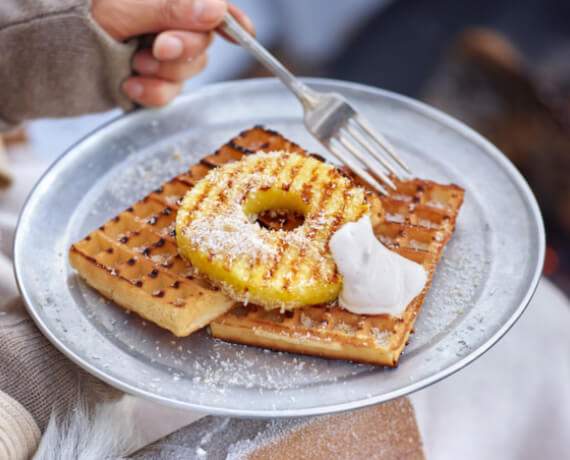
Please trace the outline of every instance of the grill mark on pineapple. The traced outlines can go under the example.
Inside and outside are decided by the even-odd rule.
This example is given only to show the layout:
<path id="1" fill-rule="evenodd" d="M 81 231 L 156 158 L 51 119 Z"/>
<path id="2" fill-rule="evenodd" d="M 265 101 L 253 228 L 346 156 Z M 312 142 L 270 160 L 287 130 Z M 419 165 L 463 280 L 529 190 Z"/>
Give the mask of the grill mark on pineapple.
<path id="1" fill-rule="evenodd" d="M 290 156 L 286 155 L 281 161 L 276 161 L 276 166 L 275 182 L 273 185 L 274 188 L 283 190 L 288 192 L 289 188 L 286 183 L 287 177 L 289 170 L 290 166 L 296 164 L 290 160 Z"/>
<path id="2" fill-rule="evenodd" d="M 337 193 L 342 193 L 343 199 L 338 201 L 338 209 L 336 209 L 334 219 L 333 219 L 328 233 L 331 237 L 339 228 L 342 225 L 346 222 L 346 219 L 342 217 L 349 202 L 349 194 L 357 187 L 352 183 L 341 179 L 342 190 L 337 190 Z M 326 253 L 329 250 L 328 241 L 322 248 L 319 255 L 321 258 L 325 257 Z M 333 273 L 331 277 L 330 275 L 325 279 L 330 282 L 336 282 L 338 279 L 338 273 Z M 334 195 L 334 190 L 329 198 L 330 200 Z"/>
<path id="3" fill-rule="evenodd" d="M 349 201 L 349 195 L 352 191 L 355 188 L 351 186 L 347 186 L 342 192 L 343 193 L 342 208 L 342 213 L 346 207 L 346 206 Z M 339 227 L 340 225 L 345 223 L 344 220 L 343 221 L 335 222 L 335 226 L 333 226 L 333 230 L 336 231 Z"/>
<path id="4" fill-rule="evenodd" d="M 291 274 L 286 281 L 287 286 L 291 281 L 296 281 L 299 277 L 299 272 L 297 266 L 294 262 L 297 260 L 301 259 L 305 256 L 307 247 L 304 245 L 298 249 L 298 252 L 292 262 L 292 267 L 295 268 L 291 270 Z M 319 172 L 318 170 L 320 165 L 316 165 L 311 171 L 311 175 L 309 181 L 311 185 L 318 184 L 322 182 L 322 180 L 319 176 Z M 312 241 L 314 240 L 317 229 L 312 226 L 307 226 L 305 229 L 304 235 L 307 240 Z M 321 194 L 319 202 L 317 209 L 322 209 L 322 202 L 323 194 Z"/>
<path id="5" fill-rule="evenodd" d="M 278 266 L 282 261 L 284 252 L 286 245 L 284 239 L 277 239 L 277 251 L 278 255 L 274 257 L 266 271 L 263 273 L 262 278 L 267 281 L 274 279 L 275 271 Z M 281 180 L 281 176 L 285 170 L 286 165 L 282 168 L 280 162 L 276 161 L 273 168 L 272 174 L 277 175 L 277 179 L 276 181 L 278 186 Z M 284 190 L 283 186 L 280 188 Z"/>
<path id="6" fill-rule="evenodd" d="M 197 198 L 194 203 L 193 207 L 188 211 L 188 215 L 187 224 L 191 219 L 191 218 L 196 211 L 197 211 L 201 204 L 205 199 L 208 195 L 211 190 L 212 186 L 212 185 L 211 181 L 208 181 L 206 185 L 204 187 L 201 193 Z"/>
<path id="7" fill-rule="evenodd" d="M 269 280 L 273 278 L 274 272 L 274 268 L 276 265 L 276 261 L 280 258 L 277 255 L 271 262 L 270 267 L 266 271 L 261 274 L 262 279 Z M 272 168 L 270 174 L 272 177 L 276 177 L 276 184 L 278 185 L 279 181 L 280 171 L 282 167 L 279 161 L 273 161 Z M 271 232 L 262 232 L 261 237 L 265 243 L 271 236 Z M 280 251 L 281 244 L 277 244 L 277 250 Z M 277 242 L 281 243 L 280 240 Z"/>
<path id="8" fill-rule="evenodd" d="M 259 174 L 261 175 L 266 169 L 268 165 L 268 161 L 260 161 L 259 159 L 252 165 L 251 172 L 253 174 Z"/>
<path id="9" fill-rule="evenodd" d="M 220 188 L 224 182 L 219 184 L 213 182 L 211 177 L 206 184 L 201 194 L 196 201 L 191 209 L 188 214 L 189 221 L 193 214 L 201 208 L 203 208 L 202 204 L 207 198 L 211 198 L 216 203 L 220 198 Z M 233 177 L 233 171 L 232 174 L 230 177 Z M 205 211 L 204 209 L 201 211 Z"/>
<path id="10" fill-rule="evenodd" d="M 289 270 L 290 276 L 284 277 L 283 288 L 283 289 L 288 290 L 291 280 L 295 280 L 297 278 L 298 272 L 298 267 L 296 263 L 294 258 L 289 265 Z"/>
<path id="11" fill-rule="evenodd" d="M 335 202 L 330 203 L 335 193 L 335 187 L 333 186 L 334 182 L 325 182 L 320 198 L 319 205 L 319 209 L 326 210 L 327 214 L 332 214 L 336 218 L 338 218 L 339 214 L 343 208 L 339 209 Z M 320 264 L 315 264 L 312 271 L 311 275 L 315 280 L 328 282 L 331 280 L 321 272 Z M 323 228 L 319 229 L 314 229 L 313 235 L 310 236 L 315 239 L 324 238 L 324 234 L 328 232 L 328 228 Z M 323 245 L 317 256 L 319 259 L 323 259 L 326 249 L 326 245 Z M 345 205 L 341 202 L 341 206 Z M 334 209 L 335 205 L 337 209 Z"/>
<path id="12" fill-rule="evenodd" d="M 238 201 L 237 199 L 237 202 L 241 205 L 244 203 L 251 189 L 251 188 L 248 183 L 248 185 L 245 188 Z"/>
<path id="13" fill-rule="evenodd" d="M 237 171 L 233 170 L 228 174 L 227 179 L 219 194 L 221 202 L 222 203 L 227 199 L 231 200 L 232 196 L 235 191 L 234 182 L 234 177 Z M 228 257 L 224 261 L 222 266 L 224 270 L 229 271 L 231 270 L 234 261 Z"/>
<path id="14" fill-rule="evenodd" d="M 288 175 L 288 181 L 284 182 L 281 188 L 284 191 L 289 191 L 292 184 L 299 172 L 300 168 L 298 163 L 294 163 L 292 167 L 290 169 Z"/>
<path id="15" fill-rule="evenodd" d="M 260 174 L 264 172 L 267 166 L 267 161 L 257 161 L 251 165 L 249 169 L 243 167 L 239 169 L 239 172 L 244 172 L 242 173 L 252 175 L 255 174 Z M 247 197 L 253 188 L 254 188 L 251 183 L 248 183 L 245 188 L 245 190 L 241 197 L 240 196 L 239 203 L 242 204 L 247 198 Z"/>
<path id="16" fill-rule="evenodd" d="M 340 207 L 335 214 L 329 233 L 331 237 L 344 222 L 344 220 L 342 216 L 346 207 L 347 203 L 347 195 L 352 188 L 350 184 L 344 186 L 342 192 L 344 200 L 340 200 Z M 329 282 L 336 282 L 338 279 L 338 274 L 335 266 L 335 269 L 331 277 L 330 275 L 324 278 Z M 329 251 L 329 243 L 328 240 L 319 253 L 319 257 L 324 258 L 326 251 Z M 313 270 L 313 274 L 318 280 L 319 278 L 320 272 L 314 272 L 319 269 L 316 265 Z"/>
<path id="17" fill-rule="evenodd" d="M 267 186 L 261 186 L 260 189 L 262 191 L 267 191 L 274 187 L 279 183 L 279 179 L 281 167 L 281 165 L 279 161 L 274 161 L 272 165 L 272 169 L 271 169 L 270 173 L 266 173 L 271 177 L 275 177 L 275 183 L 271 185 Z"/>
<path id="18" fill-rule="evenodd" d="M 312 191 L 313 185 L 317 182 L 318 178 L 318 171 L 321 165 L 316 165 L 312 169 L 309 181 L 305 184 L 303 184 L 303 189 L 301 197 L 307 204 L 312 196 Z"/>
<path id="19" fill-rule="evenodd" d="M 238 187 L 236 183 L 235 176 L 240 172 L 236 169 L 231 171 L 227 177 L 227 180 L 225 184 L 225 188 L 223 191 L 227 198 L 230 202 L 235 201 L 235 196 Z"/>
<path id="20" fill-rule="evenodd" d="M 278 251 L 277 255 L 273 260 L 271 265 L 266 273 L 264 277 L 265 280 L 275 280 L 275 275 L 278 270 L 278 268 L 282 265 L 285 253 L 289 247 L 289 243 L 283 239 L 278 239 L 277 250 Z"/>
<path id="21" fill-rule="evenodd" d="M 305 187 L 308 186 L 310 191 L 311 188 L 312 190 L 312 186 L 317 183 L 319 179 L 318 175 L 319 169 L 321 165 L 315 165 L 311 171 L 310 178 L 308 183 L 303 184 L 303 189 L 302 196 L 305 191 Z M 316 231 L 315 227 L 307 227 L 305 233 L 305 237 L 312 240 Z M 306 247 L 305 245 L 300 248 L 296 258 L 300 259 L 304 257 L 306 253 Z M 294 274 L 295 276 L 291 276 L 291 280 L 296 280 L 296 276 L 298 271 L 296 270 Z M 303 200 L 307 203 L 308 201 Z"/>
<path id="22" fill-rule="evenodd" d="M 299 169 L 297 163 L 294 161 L 290 161 L 292 157 L 288 156 L 287 155 L 284 166 L 280 162 L 276 162 L 276 168 L 281 168 L 281 170 L 278 174 L 276 186 L 280 188 L 284 191 L 288 191 L 292 182 L 298 173 Z M 273 258 L 271 264 L 263 275 L 263 280 L 275 280 L 275 275 L 278 271 L 279 266 L 282 264 L 285 253 L 289 245 L 287 242 L 282 239 L 277 239 L 277 256 Z M 291 178 L 289 184 L 285 183 L 286 177 Z"/>
<path id="23" fill-rule="evenodd" d="M 222 204 L 226 203 L 227 199 L 227 197 L 226 192 L 227 188 L 221 190 L 220 191 L 216 196 L 216 202 L 218 202 L 221 204 Z M 226 182 L 226 188 L 227 186 L 228 185 Z"/>
<path id="24" fill-rule="evenodd" d="M 286 254 L 290 247 L 289 243 L 282 239 L 278 241 L 278 255 L 275 259 L 270 269 L 270 275 L 267 279 L 274 279 L 276 274 L 282 266 Z M 297 177 L 301 174 L 306 163 L 302 163 L 300 168 L 298 162 L 295 162 L 289 171 L 288 176 L 291 179 L 287 187 L 288 190 Z M 295 278 L 298 271 L 294 261 L 300 257 L 298 256 L 291 261 L 290 273 L 290 279 L 286 278 L 282 286 L 283 289 L 287 290 L 290 284 L 290 280 Z M 317 167 L 315 166 L 312 171 L 313 176 Z M 286 166 L 283 170 L 282 175 L 284 175 L 286 170 Z M 283 270 L 288 269 L 285 266 Z M 284 186 L 280 187 L 285 190 Z"/>

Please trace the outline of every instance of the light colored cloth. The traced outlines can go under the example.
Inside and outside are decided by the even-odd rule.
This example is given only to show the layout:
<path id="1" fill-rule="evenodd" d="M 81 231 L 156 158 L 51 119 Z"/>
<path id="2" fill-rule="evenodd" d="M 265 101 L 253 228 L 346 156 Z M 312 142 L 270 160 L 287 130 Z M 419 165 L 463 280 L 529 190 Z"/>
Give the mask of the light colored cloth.
<path id="1" fill-rule="evenodd" d="M 15 400 L 6 394 L 0 391 L 0 459 L 12 459 L 29 458 L 35 451 L 39 443 L 41 433 L 33 418 L 25 408 Z"/>
<path id="2" fill-rule="evenodd" d="M 0 132 L 25 120 L 36 118 L 70 116 L 107 110 L 117 106 L 129 109 L 134 106 L 121 91 L 121 84 L 131 73 L 131 59 L 136 48 L 136 41 L 118 43 L 102 30 L 89 15 L 91 0 L 1 0 L 0 5 Z"/>
<path id="3" fill-rule="evenodd" d="M 570 303 L 563 293 L 546 279 L 542 279 L 534 298 L 523 315 L 513 327 L 492 349 L 456 374 L 411 396 L 415 408 L 427 458 L 442 460 L 460 459 L 465 460 L 492 459 L 512 460 L 527 459 L 570 459 L 570 333 Z"/>
<path id="4" fill-rule="evenodd" d="M 115 397 L 120 397 L 122 393 L 108 386 L 98 379 L 81 370 L 51 345 L 41 334 L 27 314 L 19 297 L 1 307 L 0 327 L 0 389 L 21 403 L 33 417 L 43 432 L 52 412 L 66 413 L 80 401 L 84 401 L 87 405 Z"/>
<path id="5" fill-rule="evenodd" d="M 54 348 L 41 334 L 28 316 L 18 295 L 12 269 L 12 240 L 18 212 L 30 188 L 47 165 L 39 163 L 23 155 L 15 161 L 16 177 L 13 187 L 5 191 L 0 201 L 0 459 L 19 459 L 28 458 L 35 452 L 41 436 L 53 411 L 64 415 L 80 401 L 91 407 L 97 402 L 118 399 L 123 394 L 81 370 Z"/>

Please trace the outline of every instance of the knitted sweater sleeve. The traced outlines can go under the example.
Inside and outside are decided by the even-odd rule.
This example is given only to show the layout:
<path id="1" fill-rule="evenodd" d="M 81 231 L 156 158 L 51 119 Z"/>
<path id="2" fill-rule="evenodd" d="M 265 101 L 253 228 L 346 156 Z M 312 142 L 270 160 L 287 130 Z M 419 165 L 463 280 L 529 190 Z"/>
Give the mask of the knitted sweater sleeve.
<path id="1" fill-rule="evenodd" d="M 119 106 L 126 110 L 132 108 L 132 104 L 121 91 L 121 82 L 131 74 L 130 63 L 136 48 L 136 42 L 120 43 L 112 38 L 94 21 L 89 12 L 91 0 L 0 0 L 0 131 L 7 129 L 25 120 L 36 118 L 74 116 L 87 113 L 104 111 Z"/>

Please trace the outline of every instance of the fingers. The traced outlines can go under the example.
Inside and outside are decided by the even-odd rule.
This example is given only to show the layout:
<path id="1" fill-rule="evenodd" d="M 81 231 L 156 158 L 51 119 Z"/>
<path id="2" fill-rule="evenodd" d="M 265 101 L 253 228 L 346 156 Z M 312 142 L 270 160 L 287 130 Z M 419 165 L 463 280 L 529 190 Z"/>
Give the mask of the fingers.
<path id="1" fill-rule="evenodd" d="M 227 10 L 227 3 L 223 0 L 92 0 L 91 13 L 96 22 L 114 38 L 119 41 L 136 36 L 170 30 L 209 31 L 220 25 Z"/>
<path id="2" fill-rule="evenodd" d="M 192 59 L 181 59 L 173 61 L 160 61 L 154 58 L 150 50 L 143 50 L 138 52 L 133 61 L 133 67 L 140 76 L 150 77 L 162 79 L 172 82 L 180 82 L 194 76 L 203 70 L 207 62 L 207 55 L 203 53 Z"/>
<path id="3" fill-rule="evenodd" d="M 151 107 L 156 107 L 164 105 L 171 101 L 181 90 L 183 81 L 194 76 L 203 70 L 207 63 L 207 56 L 205 52 L 213 38 L 213 34 L 204 32 L 168 31 L 158 35 L 153 45 L 153 49 L 143 49 L 136 54 L 133 60 L 133 68 L 140 75 L 128 79 L 122 87 L 129 98 L 140 104 Z"/>
<path id="4" fill-rule="evenodd" d="M 201 33 L 197 32 L 177 31 L 167 31 L 158 35 L 154 42 L 152 52 L 154 58 L 162 61 L 179 60 L 177 59 L 185 60 L 196 57 L 205 52 L 212 41 L 214 36 L 212 32 L 205 32 Z"/>
<path id="5" fill-rule="evenodd" d="M 150 107 L 159 107 L 167 104 L 177 95 L 182 91 L 182 82 L 171 82 L 160 79 L 148 77 L 131 77 L 124 82 L 123 89 L 126 95 L 132 100 L 142 105 Z"/>
<path id="6" fill-rule="evenodd" d="M 225 13 L 229 11 L 232 15 L 251 35 L 255 35 L 253 24 L 247 15 L 239 8 L 222 0 L 92 0 L 91 13 L 96 22 L 117 41 L 122 41 L 135 36 L 156 33 L 167 30 L 207 31 L 215 29 L 222 21 Z M 229 39 L 225 34 L 221 34 L 227 39 Z"/>
<path id="7" fill-rule="evenodd" d="M 123 86 L 124 93 L 132 100 L 142 105 L 150 107 L 159 107 L 167 104 L 177 95 L 181 92 L 184 80 L 193 76 L 203 70 L 207 62 L 207 56 L 204 52 L 192 60 L 185 59 L 170 61 L 160 61 L 154 58 L 150 50 L 141 50 L 135 57 L 133 64 L 139 75 L 126 80 Z"/>
<path id="8" fill-rule="evenodd" d="M 94 20 L 112 37 L 119 42 L 134 37 L 158 33 L 151 50 L 144 49 L 138 52 L 133 61 L 133 67 L 139 75 L 127 79 L 122 87 L 126 95 L 134 101 L 146 106 L 154 107 L 165 105 L 181 91 L 182 81 L 197 74 L 205 67 L 207 59 L 205 52 L 212 41 L 215 29 L 222 23 L 225 14 L 229 11 L 234 17 L 250 34 L 254 35 L 254 28 L 248 17 L 238 8 L 221 0 L 91 0 L 91 14 Z"/>

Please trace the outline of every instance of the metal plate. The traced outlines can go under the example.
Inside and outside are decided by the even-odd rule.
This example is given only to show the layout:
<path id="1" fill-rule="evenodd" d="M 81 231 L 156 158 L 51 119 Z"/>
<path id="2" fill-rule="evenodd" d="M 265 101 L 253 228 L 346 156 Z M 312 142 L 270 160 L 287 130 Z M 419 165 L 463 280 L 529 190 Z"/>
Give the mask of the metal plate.
<path id="1" fill-rule="evenodd" d="M 360 85 L 326 80 L 307 80 L 317 90 L 341 92 L 390 139 L 417 175 L 443 183 L 455 182 L 467 190 L 453 239 L 446 249 L 411 338 L 396 369 L 302 356 L 225 343 L 208 336 L 206 329 L 182 340 L 103 299 L 80 280 L 68 264 L 67 251 L 72 243 L 245 129 L 260 123 L 277 130 L 312 152 L 325 153 L 303 128 L 301 106 L 276 80 L 250 80 L 209 86 L 195 93 L 186 94 L 164 109 L 134 112 L 109 123 L 74 146 L 53 165 L 33 191 L 22 212 L 15 239 L 15 272 L 30 315 L 52 343 L 79 365 L 117 388 L 173 406 L 235 416 L 296 416 L 352 409 L 398 397 L 427 386 L 467 365 L 494 344 L 513 324 L 529 302 L 539 279 L 544 255 L 544 230 L 539 210 L 530 189 L 510 162 L 481 136 L 446 115 L 408 98 Z"/>

